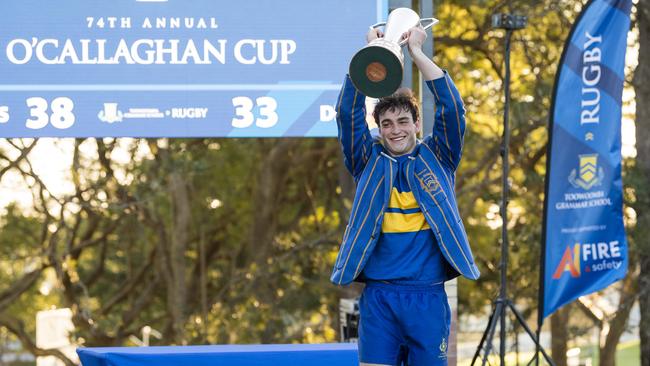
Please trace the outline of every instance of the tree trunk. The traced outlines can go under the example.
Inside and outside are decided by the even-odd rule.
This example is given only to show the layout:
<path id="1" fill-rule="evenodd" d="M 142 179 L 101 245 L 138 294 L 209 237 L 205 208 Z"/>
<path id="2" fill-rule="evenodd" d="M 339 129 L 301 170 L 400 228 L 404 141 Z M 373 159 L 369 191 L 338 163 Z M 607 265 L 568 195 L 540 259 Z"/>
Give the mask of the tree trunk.
<path id="1" fill-rule="evenodd" d="M 187 184 L 181 172 L 174 171 L 170 176 L 169 181 L 169 188 L 172 198 L 174 210 L 173 211 L 173 221 L 174 225 L 172 229 L 171 236 L 170 260 L 172 276 L 172 287 L 168 292 L 168 300 L 170 305 L 173 318 L 174 340 L 176 344 L 185 344 L 185 338 L 184 332 L 186 315 L 187 293 L 186 278 L 185 274 L 186 266 L 185 253 L 187 249 L 191 219 L 191 214 L 190 201 Z"/>
<path id="2" fill-rule="evenodd" d="M 239 254 L 238 259 L 238 267 L 245 267 L 256 262 L 258 270 L 266 267 L 266 261 L 272 250 L 278 230 L 279 219 L 276 208 L 280 205 L 286 189 L 288 173 L 293 164 L 291 153 L 299 143 L 299 139 L 281 139 L 274 142 L 259 165 L 259 169 L 256 179 L 256 183 L 252 197 L 255 203 L 252 226 L 249 232 L 248 241 Z M 256 297 L 263 303 L 268 303 L 274 300 L 273 289 L 268 287 L 257 288 Z M 271 343 L 275 341 L 274 331 L 270 328 L 260 334 L 260 343 Z"/>
<path id="3" fill-rule="evenodd" d="M 237 259 L 237 267 L 242 268 L 254 262 L 264 263 L 271 248 L 277 231 L 278 218 L 276 209 L 283 195 L 287 178 L 287 173 L 293 164 L 290 155 L 291 150 L 299 143 L 299 139 L 281 139 L 274 143 L 268 150 L 259 165 L 259 170 L 255 178 L 257 182 L 251 197 L 255 203 L 252 226 L 249 233 L 247 243 L 242 247 Z"/>
<path id="4" fill-rule="evenodd" d="M 645 271 L 645 274 L 639 278 L 639 286 L 645 295 L 639 298 L 639 303 L 641 311 L 641 319 L 639 328 L 641 341 L 640 345 L 641 357 L 641 366 L 650 366 L 650 296 L 647 294 L 650 294 L 650 270 L 650 254 L 646 253 L 640 254 L 641 258 L 641 264 L 642 272 Z M 650 222 L 646 224 L 650 226 Z"/>
<path id="5" fill-rule="evenodd" d="M 641 316 L 640 328 L 641 347 L 641 366 L 650 366 L 650 244 L 647 240 L 650 223 L 650 194 L 648 184 L 650 180 L 650 83 L 650 65 L 647 61 L 650 56 L 650 0 L 638 0 L 637 11 L 639 34 L 639 46 L 638 65 L 635 72 L 634 81 L 636 97 L 636 169 L 640 177 L 637 181 L 636 191 L 637 201 L 635 207 L 637 218 L 637 223 L 634 234 L 637 240 L 640 269 L 638 284 L 639 297 Z"/>
<path id="6" fill-rule="evenodd" d="M 165 282 L 166 292 L 166 307 L 168 316 L 166 320 L 163 342 L 171 342 L 178 345 L 186 344 L 185 329 L 186 323 L 188 298 L 187 294 L 188 286 L 186 279 L 186 256 L 191 226 L 191 206 L 188 183 L 185 170 L 181 165 L 175 166 L 172 152 L 166 147 L 160 147 L 159 143 L 163 140 L 148 140 L 150 150 L 154 153 L 156 161 L 162 168 L 155 174 L 160 174 L 159 179 L 165 182 L 165 192 L 171 202 L 171 212 L 161 212 L 153 203 L 147 208 L 148 219 L 157 235 L 159 251 L 155 268 Z M 171 225 L 167 225 L 167 215 L 171 215 Z"/>
<path id="7" fill-rule="evenodd" d="M 620 301 L 617 312 L 614 317 L 609 323 L 609 330 L 606 336 L 604 344 L 600 347 L 600 359 L 599 364 L 602 366 L 614 366 L 616 363 L 616 349 L 621 336 L 626 328 L 630 313 L 635 302 L 636 288 L 635 283 L 637 278 L 630 274 L 624 279 L 622 288 L 620 294 Z"/>
<path id="8" fill-rule="evenodd" d="M 567 356 L 566 358 L 568 338 L 567 325 L 569 320 L 570 310 L 569 304 L 556 311 L 551 317 L 551 333 L 552 339 L 551 343 L 552 357 L 555 362 L 556 366 L 567 366 Z"/>

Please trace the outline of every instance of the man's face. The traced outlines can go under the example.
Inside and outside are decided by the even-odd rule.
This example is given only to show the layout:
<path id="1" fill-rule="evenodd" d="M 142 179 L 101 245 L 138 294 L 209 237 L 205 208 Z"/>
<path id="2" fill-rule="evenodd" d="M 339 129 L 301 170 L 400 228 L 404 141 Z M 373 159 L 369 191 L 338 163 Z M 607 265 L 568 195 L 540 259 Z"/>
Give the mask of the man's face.
<path id="1" fill-rule="evenodd" d="M 384 143 L 384 147 L 394 156 L 398 156 L 411 153 L 415 148 L 417 141 L 417 134 L 420 130 L 420 125 L 419 120 L 413 121 L 412 115 L 408 110 L 395 108 L 394 110 L 388 110 L 380 115 L 379 127 L 380 135 Z"/>

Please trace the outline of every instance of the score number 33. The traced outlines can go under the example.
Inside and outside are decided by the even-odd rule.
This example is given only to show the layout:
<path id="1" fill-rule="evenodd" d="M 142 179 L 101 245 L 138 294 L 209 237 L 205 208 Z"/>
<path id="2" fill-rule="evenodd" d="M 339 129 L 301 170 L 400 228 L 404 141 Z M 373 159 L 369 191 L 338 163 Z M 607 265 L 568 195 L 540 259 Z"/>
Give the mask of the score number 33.
<path id="1" fill-rule="evenodd" d="M 238 128 L 246 128 L 251 126 L 255 122 L 256 127 L 265 128 L 270 128 L 276 125 L 279 118 L 276 112 L 277 107 L 277 103 L 275 99 L 271 97 L 260 97 L 256 99 L 254 104 L 251 98 L 240 96 L 232 99 L 233 106 L 236 108 L 235 111 L 237 118 L 232 118 L 232 126 Z M 255 118 L 253 111 L 255 106 L 259 107 L 259 117 Z"/>

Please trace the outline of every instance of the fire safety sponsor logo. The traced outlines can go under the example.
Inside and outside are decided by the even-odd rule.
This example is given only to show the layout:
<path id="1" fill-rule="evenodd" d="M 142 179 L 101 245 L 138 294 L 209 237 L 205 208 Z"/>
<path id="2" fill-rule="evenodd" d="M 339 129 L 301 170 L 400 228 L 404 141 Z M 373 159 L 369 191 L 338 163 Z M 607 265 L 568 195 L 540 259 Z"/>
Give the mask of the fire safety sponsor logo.
<path id="1" fill-rule="evenodd" d="M 563 254 L 553 273 L 553 280 L 559 280 L 566 274 L 573 278 L 579 278 L 585 273 L 597 272 L 618 269 L 624 263 L 619 241 L 615 241 L 591 243 L 576 243 L 572 245 L 567 245 Z"/>

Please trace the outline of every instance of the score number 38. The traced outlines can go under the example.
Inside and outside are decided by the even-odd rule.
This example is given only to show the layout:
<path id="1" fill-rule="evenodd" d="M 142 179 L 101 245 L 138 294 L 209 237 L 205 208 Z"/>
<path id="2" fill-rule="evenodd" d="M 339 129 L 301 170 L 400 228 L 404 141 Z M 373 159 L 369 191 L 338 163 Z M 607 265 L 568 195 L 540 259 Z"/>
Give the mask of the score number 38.
<path id="1" fill-rule="evenodd" d="M 276 112 L 277 106 L 277 101 L 271 97 L 262 97 L 256 98 L 254 103 L 251 98 L 240 96 L 232 99 L 233 106 L 235 107 L 235 111 L 236 117 L 232 119 L 232 126 L 238 128 L 246 128 L 252 126 L 254 122 L 256 126 L 262 128 L 270 128 L 276 125 L 279 119 L 279 118 Z M 259 108 L 259 115 L 257 119 L 253 111 L 255 107 Z"/>
<path id="2" fill-rule="evenodd" d="M 74 103 L 70 98 L 64 97 L 60 97 L 53 99 L 49 105 L 46 99 L 39 97 L 32 97 L 25 100 L 30 110 L 30 118 L 26 120 L 26 127 L 32 129 L 42 129 L 51 123 L 53 127 L 60 129 L 66 129 L 72 126 L 75 121 L 75 116 L 73 113 Z M 51 114 L 47 113 L 49 107 Z"/>

